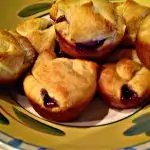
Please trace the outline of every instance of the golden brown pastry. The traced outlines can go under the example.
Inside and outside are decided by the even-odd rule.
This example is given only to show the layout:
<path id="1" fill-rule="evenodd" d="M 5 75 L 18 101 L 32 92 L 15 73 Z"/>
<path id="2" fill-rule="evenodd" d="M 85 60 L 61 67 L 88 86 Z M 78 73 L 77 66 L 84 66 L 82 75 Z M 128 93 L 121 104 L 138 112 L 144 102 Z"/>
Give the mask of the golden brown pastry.
<path id="1" fill-rule="evenodd" d="M 143 21 L 141 25 L 140 26 L 137 36 L 136 44 L 136 48 L 137 54 L 139 58 L 148 69 L 150 69 L 150 15 L 148 15 Z"/>
<path id="2" fill-rule="evenodd" d="M 123 40 L 122 39 L 122 43 L 124 46 L 131 45 L 135 45 L 135 43 L 137 32 L 139 29 L 139 27 L 143 19 L 149 14 L 150 14 L 150 8 L 145 6 L 141 5 L 133 0 L 127 0 L 123 3 L 119 3 L 121 4 L 116 7 L 116 9 L 117 13 L 125 19 L 126 27 L 127 25 L 126 32 L 126 33 Z"/>
<path id="3" fill-rule="evenodd" d="M 31 74 L 27 75 L 24 81 L 24 89 L 27 97 L 31 103 L 34 109 L 42 116 L 50 120 L 59 121 L 69 121 L 75 119 L 82 112 L 92 99 L 95 93 L 97 85 L 97 69 L 98 67 L 96 63 L 88 61 L 76 59 L 60 58 L 56 58 L 48 52 L 44 50 L 39 56 L 32 70 Z"/>
<path id="4" fill-rule="evenodd" d="M 147 68 L 136 62 L 130 59 L 126 58 L 122 59 L 116 63 L 112 63 L 104 65 L 102 70 L 100 74 L 99 83 L 99 91 L 100 95 L 104 101 L 105 101 L 112 107 L 122 109 L 133 108 L 141 106 L 139 105 L 143 103 L 144 103 L 146 98 L 150 95 L 150 72 Z"/>
<path id="5" fill-rule="evenodd" d="M 21 75 L 24 72 L 32 65 L 36 57 L 35 52 L 32 46 L 29 42 L 29 41 L 21 37 L 16 37 L 14 36 L 10 33 L 9 32 L 2 29 L 0 29 L 0 85 L 9 84 L 16 81 Z M 22 41 L 25 41 L 23 45 L 22 42 Z"/>
<path id="6" fill-rule="evenodd" d="M 88 59 L 105 59 L 108 55 L 121 40 L 124 34 L 125 28 L 124 22 L 122 18 L 118 16 L 117 15 L 113 6 L 113 4 L 103 0 L 102 1 L 96 0 L 87 1 L 81 0 L 83 1 L 74 2 L 75 4 L 73 5 L 69 3 L 64 9 L 65 21 L 60 22 L 55 24 L 56 33 L 58 38 L 58 41 L 60 45 L 62 51 L 74 57 Z M 64 1 L 60 1 L 60 3 L 64 3 Z"/>
<path id="7" fill-rule="evenodd" d="M 51 21 L 47 19 L 43 18 L 33 18 L 35 19 L 30 19 L 23 22 L 17 25 L 16 30 L 19 34 L 28 38 L 28 39 L 31 43 L 37 52 L 39 53 L 45 50 L 53 50 L 55 46 L 56 35 L 55 31 L 54 26 L 53 26 Z"/>
<path id="8" fill-rule="evenodd" d="M 20 35 L 16 32 L 14 31 L 9 31 L 16 39 L 21 47 L 24 51 L 24 59 L 22 68 L 22 72 L 23 70 L 26 71 L 30 66 L 31 68 L 31 65 L 35 62 L 36 58 L 37 55 L 35 50 L 28 39 L 27 38 Z"/>
<path id="9" fill-rule="evenodd" d="M 76 0 L 78 1 L 72 0 L 56 0 L 55 2 L 50 9 L 50 18 L 56 22 L 63 22 L 61 21 L 65 20 L 65 13 L 67 10 L 69 8 L 73 6 L 77 6 L 76 7 L 81 5 L 89 1 L 87 0 Z"/>

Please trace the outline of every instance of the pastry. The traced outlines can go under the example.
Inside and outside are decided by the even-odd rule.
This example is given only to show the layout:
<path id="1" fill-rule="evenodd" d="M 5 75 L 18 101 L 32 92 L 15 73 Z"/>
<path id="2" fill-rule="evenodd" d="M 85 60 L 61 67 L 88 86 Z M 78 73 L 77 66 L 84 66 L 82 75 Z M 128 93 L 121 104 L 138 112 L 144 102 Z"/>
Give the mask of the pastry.
<path id="1" fill-rule="evenodd" d="M 25 37 L 18 34 L 17 32 L 13 31 L 9 31 L 9 33 L 11 33 L 18 42 L 21 47 L 24 51 L 24 59 L 22 67 L 22 70 L 26 71 L 27 69 L 31 67 L 34 62 L 35 62 L 37 55 L 35 50 L 28 39 Z"/>
<path id="2" fill-rule="evenodd" d="M 60 22 L 64 21 L 65 19 L 65 13 L 67 10 L 69 8 L 73 6 L 77 6 L 76 7 L 81 5 L 88 1 L 89 0 L 77 0 L 79 1 L 71 0 L 56 0 L 55 2 L 50 9 L 50 17 L 53 21 L 57 23 Z"/>
<path id="3" fill-rule="evenodd" d="M 137 32 L 139 29 L 141 23 L 144 18 L 149 14 L 150 14 L 150 8 L 145 6 L 141 5 L 133 0 L 127 0 L 123 3 L 119 3 L 117 7 L 116 8 L 116 12 L 125 19 L 125 23 L 127 27 L 126 30 L 125 35 L 121 43 L 121 44 L 125 46 L 130 45 L 135 45 L 135 43 Z"/>
<path id="4" fill-rule="evenodd" d="M 116 46 L 121 40 L 124 34 L 125 28 L 124 22 L 122 18 L 118 16 L 117 15 L 113 6 L 114 5 L 104 0 L 100 1 L 98 0 L 84 1 L 83 0 L 78 2 L 78 6 L 76 1 L 74 5 L 70 5 L 64 10 L 65 20 L 55 24 L 55 27 L 58 40 L 61 50 L 66 53 L 74 57 L 78 58 L 89 59 L 104 60 L 108 55 Z"/>
<path id="5" fill-rule="evenodd" d="M 30 74 L 28 74 L 24 80 L 24 90 L 28 99 L 34 108 L 40 115 L 49 120 L 58 121 L 70 121 L 76 118 L 86 107 L 93 98 L 96 90 L 97 84 L 97 71 L 98 67 L 96 63 L 88 61 L 76 59 L 61 58 L 57 58 L 48 52 L 44 50 L 39 56 Z"/>
<path id="6" fill-rule="evenodd" d="M 28 20 L 27 20 L 17 25 L 16 30 L 19 34 L 28 38 L 28 39 L 31 43 L 37 52 L 39 53 L 45 50 L 53 50 L 55 47 L 56 34 L 55 31 L 54 26 L 53 26 L 51 21 L 47 19 L 43 18 L 36 18 Z"/>
<path id="7" fill-rule="evenodd" d="M 143 62 L 144 65 L 149 69 L 150 69 L 150 15 L 148 15 L 143 21 L 141 25 L 140 26 L 137 36 L 136 44 L 136 48 L 137 54 L 141 62 Z"/>
<path id="8" fill-rule="evenodd" d="M 102 99 L 108 103 L 111 107 L 121 109 L 135 108 L 140 106 L 140 104 L 145 103 L 145 99 L 150 95 L 150 80 L 149 75 L 150 77 L 150 72 L 147 68 L 140 64 L 130 59 L 126 58 L 125 58 L 123 59 L 122 59 L 116 63 L 111 63 L 104 65 L 102 70 L 101 71 L 99 81 L 99 92 Z"/>
<path id="9" fill-rule="evenodd" d="M 35 59 L 36 55 L 34 49 L 28 40 L 21 37 L 17 37 L 5 30 L 1 29 L 0 30 L 0 85 L 10 84 L 14 82 L 30 67 L 33 63 Z M 22 42 L 22 41 L 25 41 L 23 45 Z"/>

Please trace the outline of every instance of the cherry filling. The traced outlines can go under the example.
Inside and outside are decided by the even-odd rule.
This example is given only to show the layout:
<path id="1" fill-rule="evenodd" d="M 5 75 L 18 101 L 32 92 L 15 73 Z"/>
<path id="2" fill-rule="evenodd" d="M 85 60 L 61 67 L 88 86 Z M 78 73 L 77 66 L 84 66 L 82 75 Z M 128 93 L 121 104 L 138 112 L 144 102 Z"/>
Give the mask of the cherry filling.
<path id="1" fill-rule="evenodd" d="M 66 20 L 66 18 L 64 14 L 62 17 L 61 15 L 58 19 L 57 17 L 56 23 L 62 22 Z"/>
<path id="2" fill-rule="evenodd" d="M 49 108 L 53 108 L 58 106 L 57 101 L 53 98 L 49 96 L 47 91 L 45 89 L 41 89 L 41 95 L 43 99 L 44 103 L 44 106 Z"/>
<path id="3" fill-rule="evenodd" d="M 121 89 L 121 101 L 123 101 L 125 103 L 132 102 L 136 102 L 139 98 L 136 92 L 135 92 L 126 85 L 123 85 Z"/>
<path id="4" fill-rule="evenodd" d="M 54 52 L 56 55 L 56 56 L 60 57 L 61 55 L 60 47 L 58 42 L 56 40 L 56 45 L 54 51 Z"/>
<path id="5" fill-rule="evenodd" d="M 94 49 L 98 47 L 103 45 L 106 39 L 101 39 L 103 40 L 92 41 L 81 43 L 74 43 L 76 44 L 76 48 L 81 49 L 79 50 L 90 49 Z"/>

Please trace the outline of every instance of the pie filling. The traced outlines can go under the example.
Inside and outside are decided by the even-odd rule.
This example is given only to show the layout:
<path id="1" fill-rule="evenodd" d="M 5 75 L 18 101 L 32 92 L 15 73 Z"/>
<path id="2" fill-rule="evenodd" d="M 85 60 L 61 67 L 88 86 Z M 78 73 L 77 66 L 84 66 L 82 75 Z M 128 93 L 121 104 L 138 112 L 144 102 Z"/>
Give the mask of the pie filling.
<path id="1" fill-rule="evenodd" d="M 66 18 L 64 14 L 62 17 L 61 15 L 58 19 L 57 17 L 56 23 L 60 23 L 61 22 L 66 21 Z"/>
<path id="2" fill-rule="evenodd" d="M 132 103 L 137 101 L 138 99 L 139 101 L 139 98 L 136 92 L 131 89 L 126 85 L 126 84 L 122 86 L 121 91 L 121 101 L 124 103 Z"/>
<path id="3" fill-rule="evenodd" d="M 41 94 L 44 104 L 45 107 L 50 108 L 58 107 L 57 101 L 53 98 L 49 96 L 47 91 L 45 89 L 41 89 Z"/>
<path id="4" fill-rule="evenodd" d="M 92 41 L 81 43 L 75 43 L 77 49 L 84 50 L 85 49 L 89 49 L 90 50 L 95 49 L 103 45 L 106 39 L 101 39 L 103 40 Z"/>

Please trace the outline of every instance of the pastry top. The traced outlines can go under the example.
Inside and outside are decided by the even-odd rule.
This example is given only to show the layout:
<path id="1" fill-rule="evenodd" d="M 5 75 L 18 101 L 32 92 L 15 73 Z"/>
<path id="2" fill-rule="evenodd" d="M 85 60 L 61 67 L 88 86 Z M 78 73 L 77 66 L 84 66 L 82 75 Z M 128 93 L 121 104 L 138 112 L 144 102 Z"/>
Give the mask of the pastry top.
<path id="1" fill-rule="evenodd" d="M 139 29 L 139 31 L 137 37 L 138 41 L 140 41 L 144 43 L 145 44 L 150 44 L 150 39 L 149 41 L 150 33 L 150 14 L 146 16 L 144 20 L 143 20 Z"/>
<path id="2" fill-rule="evenodd" d="M 123 3 L 119 3 L 121 4 L 116 7 L 116 10 L 121 17 L 122 15 L 125 20 L 127 27 L 128 37 L 129 35 L 131 39 L 134 43 L 135 41 L 137 32 L 142 21 L 149 13 L 150 15 L 150 8 L 145 6 L 141 5 L 138 3 L 132 0 L 127 0 Z"/>
<path id="3" fill-rule="evenodd" d="M 121 59 L 116 65 L 116 71 L 119 76 L 124 80 L 128 81 L 131 80 L 132 76 L 133 78 L 134 73 L 140 70 L 141 69 L 141 65 L 135 62 L 130 59 Z"/>
<path id="4" fill-rule="evenodd" d="M 35 50 L 34 49 L 30 42 L 29 43 L 28 39 L 24 37 L 13 31 L 8 31 L 1 29 L 0 30 L 0 84 L 7 85 L 5 84 L 10 84 L 14 82 L 34 63 L 36 56 Z"/>
<path id="5" fill-rule="evenodd" d="M 35 19 L 30 19 L 23 22 L 17 25 L 16 30 L 19 34 L 28 38 L 28 39 L 31 43 L 37 52 L 39 53 L 46 50 L 53 50 L 55 46 L 56 35 L 54 27 L 52 24 L 52 21 L 49 20 L 44 18 L 33 18 Z"/>
<path id="6" fill-rule="evenodd" d="M 0 29 L 0 66 L 2 73 L 1 71 L 1 76 L 5 71 L 8 74 L 14 74 L 18 73 L 18 72 L 22 66 L 24 61 L 24 50 L 23 50 L 18 42 L 13 35 L 8 32 L 4 30 Z"/>
<path id="7" fill-rule="evenodd" d="M 16 26 L 16 30 L 20 35 L 25 36 L 29 36 L 27 35 L 33 32 L 38 30 L 42 30 L 46 29 L 52 25 L 52 22 L 50 20 L 43 18 L 32 18 L 34 19 L 29 19 L 22 22 Z"/>
<path id="8" fill-rule="evenodd" d="M 72 7 L 66 11 L 66 18 L 69 23 L 69 27 L 70 37 L 73 41 L 78 42 L 90 41 L 92 39 L 93 41 L 100 40 L 107 38 L 115 34 L 116 28 L 114 24 L 116 23 L 116 18 L 112 18 L 111 16 L 111 22 L 101 13 L 97 7 L 95 7 L 93 2 L 92 1 L 88 3 L 86 3 L 76 8 L 75 6 L 73 7 Z M 108 6 L 109 8 L 109 5 Z M 112 12 L 113 14 L 113 11 Z M 107 18 L 107 15 L 106 16 Z"/>
<path id="9" fill-rule="evenodd" d="M 101 40 L 105 39 L 114 38 L 119 34 L 124 34 L 125 27 L 123 19 L 117 16 L 114 9 L 113 4 L 106 1 L 90 0 L 92 1 L 82 1 L 82 4 L 79 0 L 78 4 L 79 3 L 78 5 L 71 5 L 65 9 L 64 16 L 65 14 L 66 23 L 66 27 L 64 28 L 68 28 L 67 35 L 68 33 L 67 38 L 66 36 L 66 32 L 64 35 L 65 37 L 72 41 L 78 43 Z M 56 30 L 63 33 L 61 25 L 56 26 Z"/>
<path id="10" fill-rule="evenodd" d="M 150 14 L 148 15 L 147 15 L 141 24 L 137 35 L 136 46 L 136 50 L 139 58 L 144 65 L 149 69 L 150 69 L 150 39 L 149 41 L 150 33 Z"/>
<path id="11" fill-rule="evenodd" d="M 71 59 L 63 58 L 56 58 L 47 52 L 46 51 L 42 53 L 41 53 L 38 58 L 32 70 L 32 78 L 38 82 L 39 85 L 47 91 L 49 96 L 53 98 L 57 101 L 59 107 L 55 107 L 51 110 L 56 111 L 65 110 L 71 107 L 77 106 L 88 100 L 89 102 L 89 98 L 95 93 L 96 87 L 97 73 L 97 69 L 98 67 L 96 63 L 88 61 L 76 59 L 75 60 Z M 40 103 L 43 108 L 44 106 L 43 101 L 41 96 L 41 99 L 37 102 Z M 29 93 L 29 97 L 34 94 L 36 95 L 36 93 Z M 40 98 L 35 98 L 35 100 L 39 99 Z M 28 85 L 30 84 L 29 82 Z"/>

